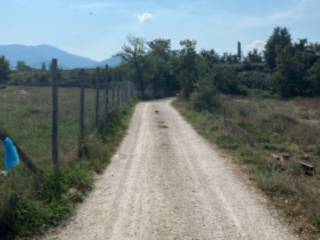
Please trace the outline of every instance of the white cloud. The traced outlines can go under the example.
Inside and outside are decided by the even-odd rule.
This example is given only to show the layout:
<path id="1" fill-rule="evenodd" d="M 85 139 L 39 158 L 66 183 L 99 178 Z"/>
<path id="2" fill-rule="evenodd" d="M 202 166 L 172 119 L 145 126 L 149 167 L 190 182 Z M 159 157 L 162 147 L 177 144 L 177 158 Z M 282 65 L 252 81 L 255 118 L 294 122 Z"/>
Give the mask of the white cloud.
<path id="1" fill-rule="evenodd" d="M 261 40 L 255 40 L 249 44 L 246 46 L 247 50 L 248 51 L 252 51 L 250 50 L 256 49 L 260 51 L 264 49 L 266 42 Z"/>
<path id="2" fill-rule="evenodd" d="M 138 16 L 138 21 L 142 24 L 149 22 L 152 22 L 154 18 L 154 17 L 150 12 L 146 12 Z"/>

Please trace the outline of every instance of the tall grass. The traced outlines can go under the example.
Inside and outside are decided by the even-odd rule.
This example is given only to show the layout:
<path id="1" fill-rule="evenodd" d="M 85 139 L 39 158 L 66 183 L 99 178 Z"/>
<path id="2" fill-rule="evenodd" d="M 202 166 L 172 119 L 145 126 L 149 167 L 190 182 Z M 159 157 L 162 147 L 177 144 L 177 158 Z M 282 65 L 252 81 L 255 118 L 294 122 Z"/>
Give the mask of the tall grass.
<path id="1" fill-rule="evenodd" d="M 235 156 L 237 162 L 244 165 L 250 177 L 273 201 L 286 215 L 290 217 L 288 221 L 292 221 L 296 231 L 301 234 L 302 239 L 320 239 L 320 212 L 316 209 L 320 208 L 320 176 L 307 177 L 298 163 L 307 155 L 309 159 L 307 161 L 319 167 L 320 159 L 319 149 L 320 143 L 320 109 L 316 106 L 320 103 L 320 99 L 296 99 L 288 101 L 282 101 L 270 98 L 261 98 L 245 97 L 241 98 L 221 96 L 221 105 L 226 109 L 225 120 L 222 111 L 204 112 L 195 111 L 190 103 L 179 100 L 174 103 L 175 106 L 187 120 L 191 122 L 197 131 L 202 135 Z M 274 157 L 289 153 L 292 157 L 288 160 L 280 160 Z"/>
<path id="2" fill-rule="evenodd" d="M 125 133 L 134 105 L 129 105 L 120 110 L 115 112 L 102 121 L 101 129 L 93 134 L 94 118 L 94 102 L 95 96 L 93 90 L 88 89 L 86 93 L 86 104 L 85 119 L 87 132 L 86 159 L 77 160 L 77 149 L 79 126 L 79 89 L 60 89 L 60 112 L 59 145 L 61 153 L 61 172 L 57 179 L 53 172 L 51 160 L 51 93 L 49 88 L 21 88 L 11 87 L 0 91 L 0 126 L 8 131 L 14 139 L 36 164 L 44 170 L 44 175 L 40 180 L 33 178 L 24 166 L 20 166 L 7 176 L 0 176 L 0 233 L 1 239 L 30 238 L 35 234 L 41 234 L 50 226 L 56 225 L 71 215 L 74 203 L 81 202 L 87 193 L 91 190 L 93 182 L 92 177 L 93 173 L 101 173 L 109 162 L 112 155 Z M 59 182 L 59 192 L 55 191 Z M 101 111 L 106 109 L 102 104 Z M 4 153 L 0 150 L 1 159 Z M 101 114 L 106 118 L 106 114 Z"/>

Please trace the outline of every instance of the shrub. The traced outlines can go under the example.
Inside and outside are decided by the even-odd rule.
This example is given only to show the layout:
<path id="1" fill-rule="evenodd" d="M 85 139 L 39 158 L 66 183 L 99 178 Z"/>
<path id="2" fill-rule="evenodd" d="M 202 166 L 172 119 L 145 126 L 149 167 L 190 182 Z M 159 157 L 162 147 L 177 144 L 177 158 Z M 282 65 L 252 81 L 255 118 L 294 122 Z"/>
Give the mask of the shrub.
<path id="1" fill-rule="evenodd" d="M 269 90 L 270 90 L 271 81 L 270 80 L 270 75 L 265 73 L 253 71 L 245 71 L 247 72 L 242 72 L 238 75 L 240 83 L 250 89 Z"/>
<path id="2" fill-rule="evenodd" d="M 238 76 L 237 72 L 235 68 L 231 66 L 217 66 L 214 70 L 213 75 L 209 76 L 213 82 L 217 90 L 225 94 L 238 95 L 247 95 L 247 92 L 245 88 L 241 87 L 240 80 Z"/>
<path id="3" fill-rule="evenodd" d="M 220 105 L 218 93 L 215 87 L 208 81 L 204 80 L 197 83 L 196 87 L 194 91 L 191 96 L 191 102 L 195 110 L 200 111 L 201 111 L 205 110 L 211 112 L 215 110 L 213 109 L 219 109 Z"/>

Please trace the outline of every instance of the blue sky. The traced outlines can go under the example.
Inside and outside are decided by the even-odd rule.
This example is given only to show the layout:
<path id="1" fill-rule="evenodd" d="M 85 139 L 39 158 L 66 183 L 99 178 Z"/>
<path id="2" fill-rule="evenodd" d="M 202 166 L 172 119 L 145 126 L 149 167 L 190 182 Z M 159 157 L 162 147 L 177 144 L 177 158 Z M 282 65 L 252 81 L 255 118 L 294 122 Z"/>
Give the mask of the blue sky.
<path id="1" fill-rule="evenodd" d="M 216 49 L 219 53 L 236 51 L 236 42 L 241 41 L 245 50 L 255 47 L 261 47 L 270 34 L 275 26 L 287 26 L 290 30 L 294 39 L 307 38 L 313 41 L 320 41 L 320 0 L 143 0 L 22 0 L 0 0 L 0 27 L 1 31 L 0 44 L 19 43 L 29 45 L 50 44 L 76 54 L 99 60 L 104 59 L 119 51 L 129 35 L 139 36 L 149 40 L 156 38 L 171 38 L 174 49 L 179 47 L 179 41 L 188 38 L 197 40 L 199 48 Z"/>

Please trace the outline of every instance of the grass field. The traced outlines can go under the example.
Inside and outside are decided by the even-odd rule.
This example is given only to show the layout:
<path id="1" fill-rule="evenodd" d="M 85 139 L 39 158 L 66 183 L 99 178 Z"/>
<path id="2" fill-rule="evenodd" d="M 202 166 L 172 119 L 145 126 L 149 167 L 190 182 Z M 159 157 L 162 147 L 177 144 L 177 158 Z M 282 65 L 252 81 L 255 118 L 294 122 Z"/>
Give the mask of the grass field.
<path id="1" fill-rule="evenodd" d="M 46 167 L 50 163 L 51 155 L 51 89 L 44 87 L 36 87 L 32 88 L 24 87 L 7 87 L 9 88 L 0 90 L 0 126 L 8 132 L 28 155 L 41 167 Z M 62 153 L 62 159 L 69 154 L 71 148 L 77 145 L 79 130 L 79 89 L 63 88 L 60 91 L 60 115 L 59 136 L 60 146 Z M 86 96 L 86 125 L 92 129 L 94 122 L 94 103 L 95 97 L 94 90 L 88 89 Z"/>
<path id="2" fill-rule="evenodd" d="M 103 91 L 101 95 L 101 115 L 104 115 L 101 133 L 94 134 L 94 127 L 95 91 L 91 89 L 86 89 L 85 114 L 86 133 L 88 137 L 87 144 L 87 158 L 81 161 L 77 160 L 79 128 L 79 103 L 80 89 L 70 88 L 60 88 L 59 100 L 60 104 L 59 146 L 60 151 L 61 169 L 60 181 L 61 185 L 61 194 L 57 195 L 55 191 L 55 182 L 52 169 L 51 154 L 51 89 L 44 87 L 9 87 L 0 90 L 0 127 L 6 130 L 16 142 L 31 158 L 35 164 L 44 170 L 44 175 L 40 181 L 33 178 L 26 168 L 22 164 L 7 176 L 0 175 L 0 235 L 6 239 L 13 239 L 17 237 L 24 239 L 43 232 L 51 225 L 56 225 L 70 215 L 73 204 L 82 200 L 84 196 L 92 187 L 92 172 L 102 172 L 125 133 L 132 110 L 131 106 L 124 107 L 121 111 L 117 111 L 106 118 L 105 114 L 105 96 Z M 4 170 L 3 149 L 1 146 L 0 151 L 0 170 Z"/>
<path id="3" fill-rule="evenodd" d="M 235 161 L 241 164 L 250 177 L 273 201 L 286 216 L 303 239 L 319 239 L 320 233 L 320 175 L 306 176 L 299 162 L 304 161 L 311 163 L 316 167 L 320 165 L 320 115 L 320 98 L 308 99 L 301 98 L 288 101 L 282 101 L 275 99 L 258 98 L 248 97 L 244 98 L 228 97 L 222 97 L 221 101 L 226 110 L 225 121 L 223 115 L 223 107 L 211 113 L 194 111 L 187 102 L 177 101 L 174 104 L 199 133 L 218 145 L 234 156 Z M 287 160 L 282 156 L 288 156 Z"/>

